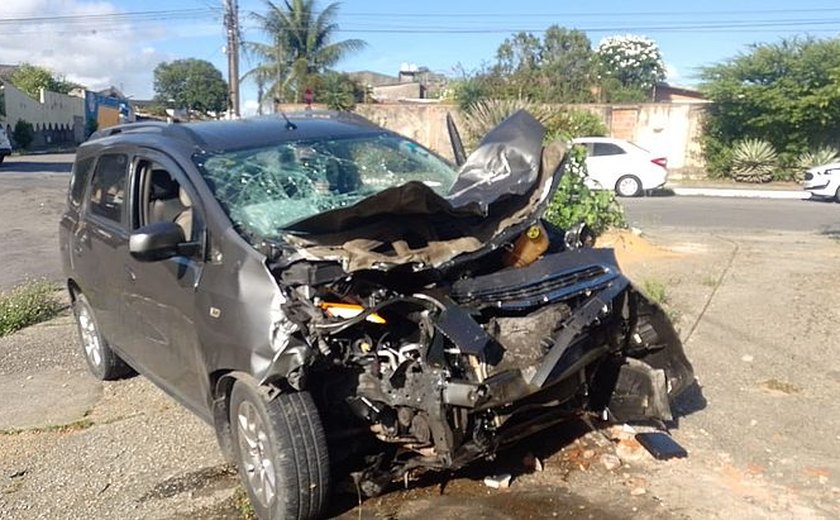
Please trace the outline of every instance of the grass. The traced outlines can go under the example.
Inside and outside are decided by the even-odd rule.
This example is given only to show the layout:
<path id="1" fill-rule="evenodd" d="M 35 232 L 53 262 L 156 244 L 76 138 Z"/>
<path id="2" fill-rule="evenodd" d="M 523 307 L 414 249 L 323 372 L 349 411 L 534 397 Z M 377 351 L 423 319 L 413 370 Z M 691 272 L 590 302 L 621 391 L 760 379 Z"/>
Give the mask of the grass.
<path id="1" fill-rule="evenodd" d="M 718 278 L 717 278 L 712 275 L 707 276 L 701 280 L 701 284 L 708 287 L 714 287 L 718 285 Z"/>
<path id="2" fill-rule="evenodd" d="M 233 500 L 235 505 L 242 520 L 252 520 L 256 519 L 256 514 L 251 504 L 248 495 L 240 485 L 235 492 Z"/>
<path id="3" fill-rule="evenodd" d="M 0 337 L 13 333 L 23 328 L 49 319 L 57 315 L 62 305 L 56 294 L 58 289 L 56 285 L 44 280 L 36 280 L 23 283 L 8 291 L 0 293 Z"/>
<path id="4" fill-rule="evenodd" d="M 677 309 L 670 305 L 670 298 L 668 295 L 666 286 L 662 281 L 655 279 L 645 279 L 642 284 L 641 290 L 649 300 L 662 308 L 668 316 L 671 321 L 675 323 L 679 321 L 681 314 Z"/>
<path id="5" fill-rule="evenodd" d="M 646 296 L 653 302 L 664 307 L 669 303 L 669 300 L 666 287 L 664 283 L 655 279 L 647 279 L 643 281 L 642 289 Z"/>

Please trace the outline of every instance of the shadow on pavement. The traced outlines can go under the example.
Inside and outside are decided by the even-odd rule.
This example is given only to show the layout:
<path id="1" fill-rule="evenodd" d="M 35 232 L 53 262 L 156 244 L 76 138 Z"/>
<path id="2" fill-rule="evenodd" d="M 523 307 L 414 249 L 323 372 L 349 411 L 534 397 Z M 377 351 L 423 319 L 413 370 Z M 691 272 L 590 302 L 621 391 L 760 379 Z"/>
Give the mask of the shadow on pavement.
<path id="1" fill-rule="evenodd" d="M 70 173 L 72 166 L 72 161 L 52 162 L 28 161 L 13 161 L 15 162 L 5 161 L 0 167 L 0 174 L 42 173 Z"/>
<path id="2" fill-rule="evenodd" d="M 675 196 L 675 192 L 669 188 L 659 188 L 661 189 L 650 190 L 646 192 L 646 196 L 651 197 L 668 197 Z"/>

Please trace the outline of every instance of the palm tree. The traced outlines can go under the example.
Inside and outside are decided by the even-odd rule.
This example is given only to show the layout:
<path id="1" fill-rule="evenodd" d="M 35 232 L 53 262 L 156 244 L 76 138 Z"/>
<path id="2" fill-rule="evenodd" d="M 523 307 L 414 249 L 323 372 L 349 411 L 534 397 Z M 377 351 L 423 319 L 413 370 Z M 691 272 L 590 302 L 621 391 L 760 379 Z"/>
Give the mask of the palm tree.
<path id="1" fill-rule="evenodd" d="M 346 56 L 363 48 L 367 44 L 359 38 L 333 42 L 332 38 L 339 28 L 336 21 L 339 3 L 332 3 L 319 12 L 316 8 L 314 0 L 284 0 L 282 4 L 266 0 L 267 13 L 252 13 L 253 17 L 271 43 L 245 42 L 245 51 L 257 59 L 259 64 L 244 76 L 269 85 L 265 94 L 282 100 L 290 89 L 294 94 L 293 100 L 298 103 L 311 76 L 324 73 Z"/>

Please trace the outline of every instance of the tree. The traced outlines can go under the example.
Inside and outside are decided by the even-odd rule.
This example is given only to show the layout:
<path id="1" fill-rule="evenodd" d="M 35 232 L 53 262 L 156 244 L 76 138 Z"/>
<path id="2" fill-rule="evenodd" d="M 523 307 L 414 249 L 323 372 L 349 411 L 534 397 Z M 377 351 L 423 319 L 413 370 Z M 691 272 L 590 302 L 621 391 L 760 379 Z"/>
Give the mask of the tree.
<path id="1" fill-rule="evenodd" d="M 36 98 L 40 98 L 40 89 L 65 94 L 69 93 L 77 85 L 62 78 L 58 78 L 48 69 L 26 63 L 21 63 L 11 75 L 10 80 L 13 85 L 31 97 Z"/>
<path id="2" fill-rule="evenodd" d="M 571 30 L 554 25 L 547 29 L 543 38 L 543 70 L 545 76 L 548 80 L 550 100 L 568 103 L 587 102 L 592 100 L 591 87 L 593 83 L 594 55 L 591 46 L 591 42 L 584 32 L 577 30 Z"/>
<path id="3" fill-rule="evenodd" d="M 530 33 L 520 32 L 505 40 L 498 48 L 494 67 L 482 80 L 488 90 L 493 91 L 493 97 L 508 97 L 525 98 L 535 101 L 559 103 L 586 102 L 591 100 L 591 95 L 593 53 L 590 40 L 583 32 L 553 25 L 546 30 L 542 39 Z M 474 83 L 480 80 L 472 79 Z"/>
<path id="4" fill-rule="evenodd" d="M 206 114 L 212 112 L 217 113 L 222 112 L 228 108 L 228 89 L 221 72 L 208 61 L 191 58 L 160 63 L 154 70 L 154 88 L 157 101 L 166 106 L 170 106 L 174 103 L 177 108 L 184 108 Z"/>
<path id="5" fill-rule="evenodd" d="M 16 123 L 14 127 L 12 136 L 17 146 L 23 149 L 27 149 L 34 139 L 34 129 L 32 124 L 20 118 Z"/>
<path id="6" fill-rule="evenodd" d="M 784 39 L 777 43 L 751 45 L 747 52 L 724 62 L 702 69 L 703 91 L 713 103 L 709 106 L 704 133 L 704 151 L 711 174 L 729 174 L 732 147 L 738 141 L 748 138 L 767 140 L 779 154 L 779 162 L 783 169 L 791 167 L 801 152 L 824 145 L 836 146 L 840 139 L 840 126 L 836 125 L 840 117 L 840 38 L 828 39 Z"/>
<path id="7" fill-rule="evenodd" d="M 654 41 L 643 36 L 633 35 L 607 37 L 601 40 L 596 51 L 602 83 L 602 87 L 607 101 L 642 101 L 649 99 L 652 88 L 659 82 L 665 79 L 665 66 L 660 50 Z"/>
<path id="8" fill-rule="evenodd" d="M 270 43 L 245 42 L 245 50 L 259 61 L 258 66 L 245 75 L 274 79 L 265 94 L 283 100 L 290 97 L 296 102 L 300 102 L 305 89 L 312 87 L 317 76 L 324 74 L 350 53 L 360 50 L 366 45 L 363 40 L 351 39 L 333 42 L 333 38 L 339 27 L 336 21 L 339 3 L 331 3 L 321 10 L 317 9 L 315 0 L 286 0 L 281 4 L 265 0 L 267 13 L 252 13 L 258 25 L 268 38 Z"/>

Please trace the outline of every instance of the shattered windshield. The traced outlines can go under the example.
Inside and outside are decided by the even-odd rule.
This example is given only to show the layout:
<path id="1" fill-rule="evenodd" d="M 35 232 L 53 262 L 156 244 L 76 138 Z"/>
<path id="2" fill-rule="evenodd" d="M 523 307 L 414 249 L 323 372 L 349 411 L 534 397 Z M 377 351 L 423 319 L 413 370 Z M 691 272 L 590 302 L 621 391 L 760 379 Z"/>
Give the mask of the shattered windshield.
<path id="1" fill-rule="evenodd" d="M 219 153 L 198 157 L 197 162 L 214 195 L 237 227 L 259 237 L 274 237 L 279 230 L 299 220 L 330 210 L 351 205 L 377 192 L 413 181 L 420 181 L 441 195 L 445 195 L 455 180 L 456 172 L 443 160 L 416 143 L 392 134 L 376 134 L 358 137 L 327 140 L 286 142 L 273 146 Z"/>

